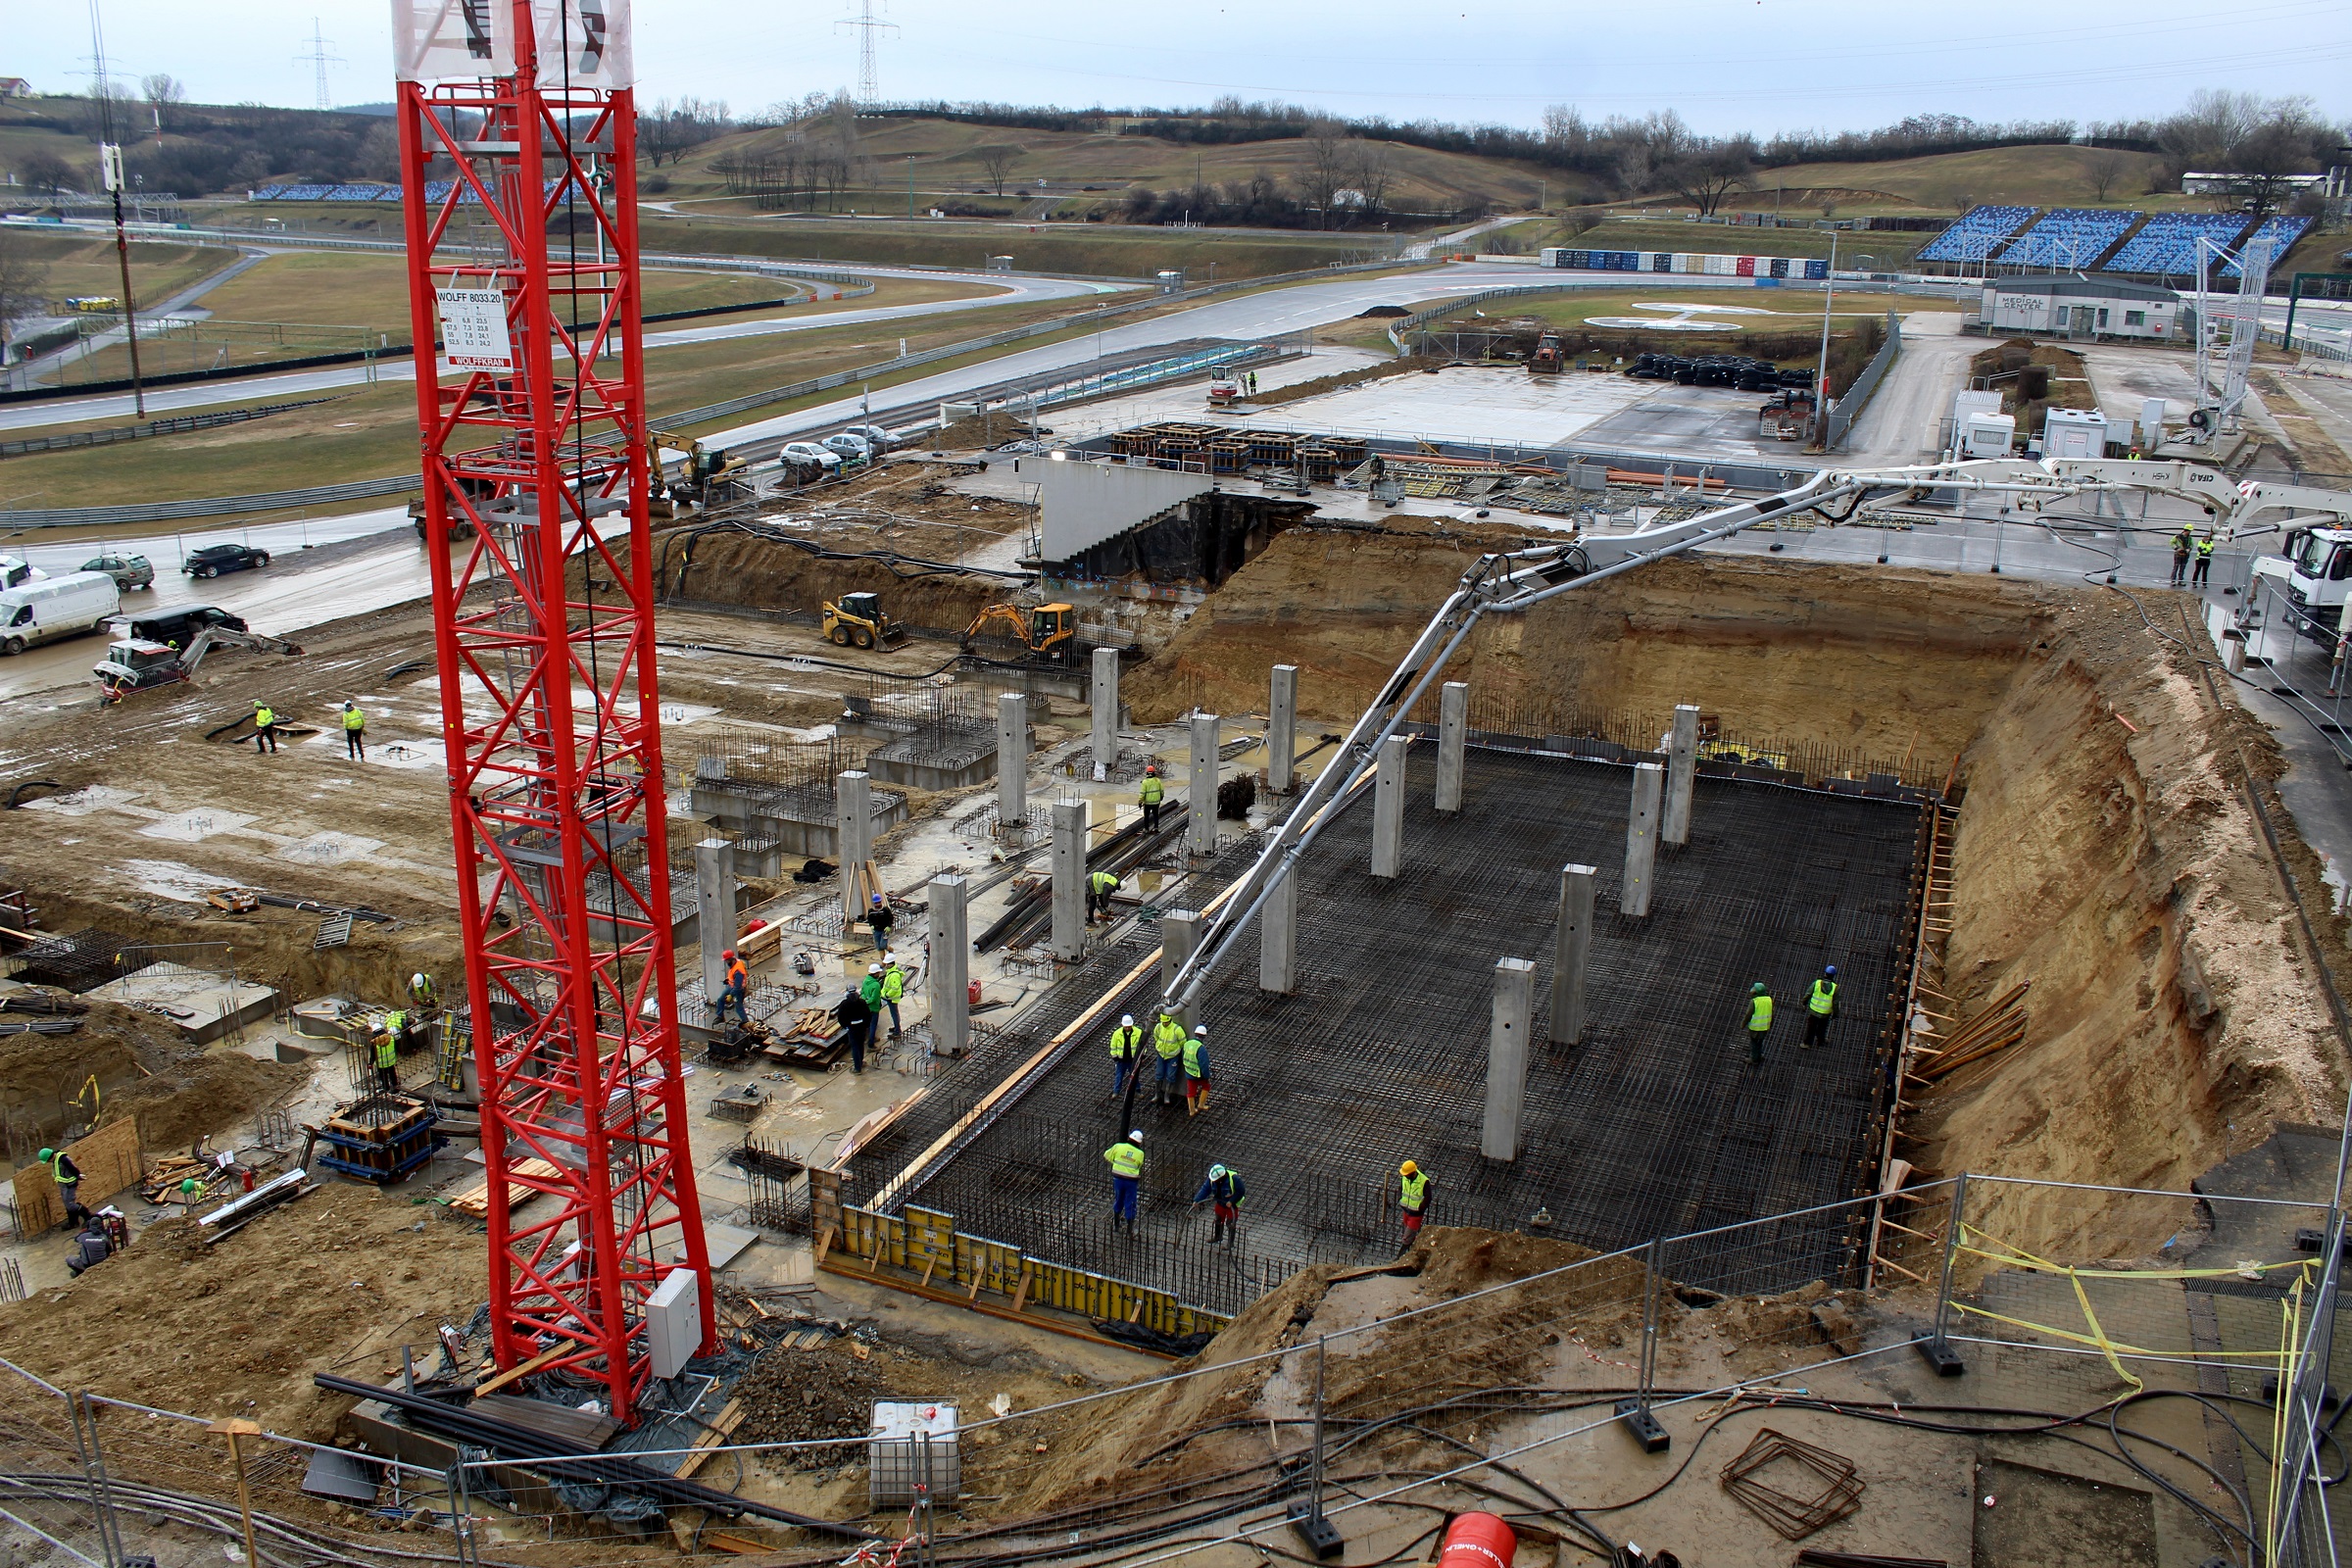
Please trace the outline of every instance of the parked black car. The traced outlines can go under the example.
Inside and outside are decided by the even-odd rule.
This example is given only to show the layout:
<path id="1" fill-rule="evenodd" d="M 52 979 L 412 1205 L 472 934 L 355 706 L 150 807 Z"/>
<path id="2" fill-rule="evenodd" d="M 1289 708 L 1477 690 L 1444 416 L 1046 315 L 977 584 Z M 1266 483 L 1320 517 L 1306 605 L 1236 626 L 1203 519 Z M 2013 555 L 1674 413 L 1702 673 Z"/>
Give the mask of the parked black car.
<path id="1" fill-rule="evenodd" d="M 213 607 L 192 606 L 117 618 L 113 625 L 125 629 L 128 637 L 176 648 L 185 648 L 202 628 L 215 625 L 241 632 L 249 630 L 247 622 L 241 617 Z"/>
<path id="2" fill-rule="evenodd" d="M 191 553 L 183 563 L 182 570 L 185 574 L 199 578 L 211 578 L 224 573 L 267 566 L 270 560 L 268 553 L 245 545 L 232 543 L 205 546 Z"/>

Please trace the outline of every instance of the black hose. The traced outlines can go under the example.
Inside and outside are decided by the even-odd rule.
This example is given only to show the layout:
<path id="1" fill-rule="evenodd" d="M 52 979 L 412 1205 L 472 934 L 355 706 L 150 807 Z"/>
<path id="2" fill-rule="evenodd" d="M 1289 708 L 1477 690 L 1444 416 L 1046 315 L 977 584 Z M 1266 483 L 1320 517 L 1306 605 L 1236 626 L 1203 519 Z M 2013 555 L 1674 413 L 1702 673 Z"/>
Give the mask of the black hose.
<path id="1" fill-rule="evenodd" d="M 20 800 L 26 790 L 37 788 L 58 789 L 62 787 L 58 781 L 50 779 L 34 779 L 21 782 L 12 789 L 5 806 L 5 809 L 13 810 L 20 808 Z"/>

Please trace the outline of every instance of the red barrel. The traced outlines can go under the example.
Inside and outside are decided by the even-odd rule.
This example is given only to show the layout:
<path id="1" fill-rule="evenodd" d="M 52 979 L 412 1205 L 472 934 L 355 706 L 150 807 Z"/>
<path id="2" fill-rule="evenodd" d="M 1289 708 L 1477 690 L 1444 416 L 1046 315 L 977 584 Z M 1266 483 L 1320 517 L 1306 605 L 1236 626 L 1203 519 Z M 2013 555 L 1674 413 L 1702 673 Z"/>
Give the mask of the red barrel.
<path id="1" fill-rule="evenodd" d="M 1439 1561 L 1439 1568 L 1511 1568 L 1518 1544 L 1512 1528 L 1497 1516 L 1484 1512 L 1467 1512 L 1456 1517 L 1446 1531 Z"/>

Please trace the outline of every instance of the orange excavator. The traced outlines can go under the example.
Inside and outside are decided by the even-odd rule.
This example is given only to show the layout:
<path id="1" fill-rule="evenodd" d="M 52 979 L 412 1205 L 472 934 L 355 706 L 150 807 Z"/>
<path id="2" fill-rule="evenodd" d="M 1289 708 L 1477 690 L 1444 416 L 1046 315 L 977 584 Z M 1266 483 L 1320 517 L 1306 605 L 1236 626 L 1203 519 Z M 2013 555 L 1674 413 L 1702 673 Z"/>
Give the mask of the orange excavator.
<path id="1" fill-rule="evenodd" d="M 1027 608 L 1003 600 L 984 608 L 965 630 L 961 642 L 962 652 L 972 653 L 975 638 L 990 631 L 1019 643 L 1027 660 L 1069 664 L 1077 655 L 1075 608 L 1064 602 Z"/>

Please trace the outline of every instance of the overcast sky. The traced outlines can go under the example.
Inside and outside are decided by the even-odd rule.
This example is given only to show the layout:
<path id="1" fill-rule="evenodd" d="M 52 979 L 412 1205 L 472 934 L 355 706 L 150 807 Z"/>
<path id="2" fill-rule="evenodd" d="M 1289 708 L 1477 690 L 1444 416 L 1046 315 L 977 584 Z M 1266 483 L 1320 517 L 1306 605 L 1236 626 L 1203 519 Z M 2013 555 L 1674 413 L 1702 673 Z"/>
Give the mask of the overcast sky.
<path id="1" fill-rule="evenodd" d="M 896 29 L 877 38 L 882 96 L 1093 106 L 1196 105 L 1226 92 L 1298 101 L 1342 114 L 1535 123 L 1547 103 L 1572 103 L 1596 116 L 1672 107 L 1702 131 L 1869 127 L 1919 112 L 1953 112 L 1984 120 L 2132 118 L 2165 114 L 2200 85 L 2312 95 L 2330 119 L 2351 117 L 2352 8 L 2337 0 L 2249 0 L 2238 6 L 2173 0 L 1977 0 L 1942 7 L 1889 0 L 1668 0 L 1662 4 L 1457 0 L 1220 4 L 1213 0 L 872 0 Z M 316 88 L 309 42 L 314 15 L 340 59 L 327 77 L 337 104 L 390 97 L 386 0 L 224 0 L 197 9 L 180 0 L 99 0 L 115 74 L 172 73 L 196 101 L 311 106 Z M 857 84 L 856 0 L 637 0 L 635 33 L 641 95 L 720 97 L 741 114 L 811 91 Z M 0 39 L 0 74 L 23 74 L 43 91 L 85 85 L 92 43 L 82 6 L 11 0 Z"/>

